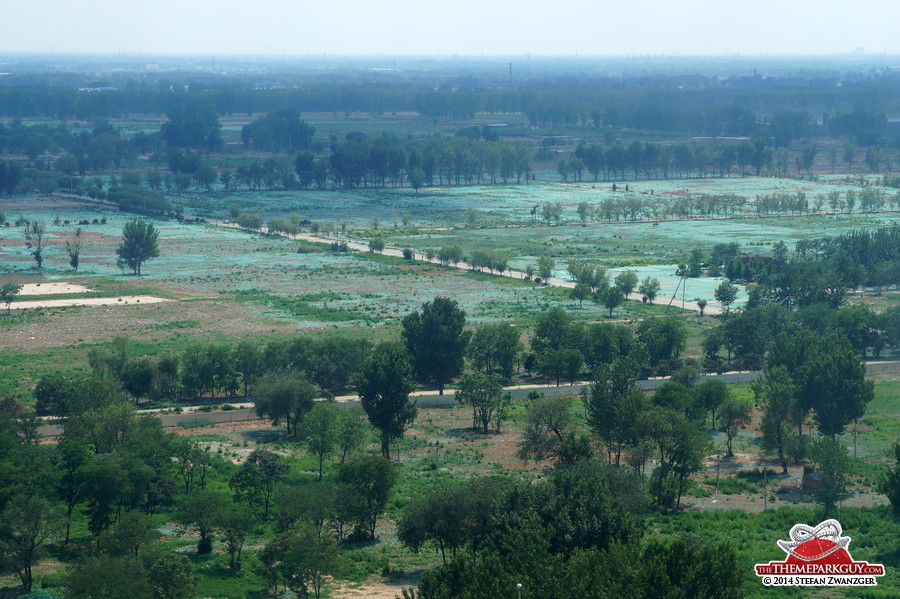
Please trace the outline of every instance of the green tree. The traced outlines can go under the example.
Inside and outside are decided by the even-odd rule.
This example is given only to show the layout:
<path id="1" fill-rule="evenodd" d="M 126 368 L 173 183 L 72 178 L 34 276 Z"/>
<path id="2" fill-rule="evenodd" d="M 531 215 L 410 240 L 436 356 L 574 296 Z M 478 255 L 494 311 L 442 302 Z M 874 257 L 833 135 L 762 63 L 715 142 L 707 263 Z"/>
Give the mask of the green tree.
<path id="1" fill-rule="evenodd" d="M 609 310 L 610 319 L 613 315 L 613 310 L 621 305 L 624 301 L 625 297 L 620 287 L 616 285 L 609 285 L 599 290 L 598 293 L 600 302 Z"/>
<path id="2" fill-rule="evenodd" d="M 164 553 L 155 557 L 150 564 L 148 571 L 149 584 L 155 599 L 190 599 L 198 582 L 198 578 L 194 572 L 190 559 L 185 555 L 177 553 Z"/>
<path id="3" fill-rule="evenodd" d="M 159 233 L 150 221 L 135 219 L 124 224 L 122 235 L 122 241 L 115 252 L 121 261 L 131 269 L 135 275 L 140 276 L 142 264 L 148 260 L 159 256 Z"/>
<path id="4" fill-rule="evenodd" d="M 684 349 L 687 341 L 687 333 L 684 323 L 673 315 L 660 318 L 645 319 L 638 327 L 637 338 L 647 352 L 650 366 L 656 368 L 665 362 L 679 357 Z"/>
<path id="5" fill-rule="evenodd" d="M 497 367 L 505 379 L 511 379 L 522 345 L 519 340 L 520 332 L 513 324 L 502 323 L 494 325 L 482 325 L 476 330 L 468 347 L 468 355 L 475 367 L 481 370 L 486 374 L 492 374 Z"/>
<path id="6" fill-rule="evenodd" d="M 42 267 L 44 243 L 44 239 L 46 228 L 46 224 L 42 221 L 34 220 L 30 222 L 26 222 L 26 226 L 24 232 L 26 248 L 32 250 L 30 254 L 34 257 L 38 270 Z"/>
<path id="7" fill-rule="evenodd" d="M 736 300 L 738 289 L 729 279 L 724 279 L 717 287 L 714 291 L 714 297 L 723 307 L 727 312 L 729 309 L 731 304 Z"/>
<path id="8" fill-rule="evenodd" d="M 387 458 L 369 456 L 346 462 L 340 467 L 338 480 L 344 487 L 347 495 L 342 495 L 342 502 L 348 514 L 356 524 L 356 531 L 364 537 L 374 539 L 377 519 L 384 510 L 398 475 Z"/>
<path id="9" fill-rule="evenodd" d="M 651 304 L 652 304 L 658 293 L 660 288 L 660 284 L 658 280 L 649 276 L 647 276 L 641 283 L 637 291 Z"/>
<path id="10" fill-rule="evenodd" d="M 317 457 L 319 464 L 319 480 L 322 481 L 323 465 L 324 461 L 334 453 L 338 440 L 338 432 L 339 414 L 342 410 L 338 405 L 332 402 L 318 402 L 304 418 L 299 427 L 298 433 L 306 450 Z"/>
<path id="11" fill-rule="evenodd" d="M 900 515 L 900 441 L 894 443 L 891 450 L 893 454 L 893 463 L 886 466 L 878 478 L 876 487 L 879 492 L 887 496 L 891 504 L 895 516 Z"/>
<path id="12" fill-rule="evenodd" d="M 308 596 L 310 590 L 317 599 L 321 596 L 322 590 L 327 577 L 334 574 L 340 566 L 341 558 L 338 545 L 330 538 L 316 535 L 314 531 L 306 528 L 299 531 L 289 531 L 270 540 L 260 554 L 260 559 L 269 573 L 269 579 L 274 587 L 280 579 L 288 588 L 304 596 Z"/>
<path id="13" fill-rule="evenodd" d="M 347 408 L 339 411 L 336 426 L 336 439 L 338 450 L 341 456 L 340 462 L 344 463 L 349 455 L 364 446 L 370 434 L 370 427 L 365 419 L 365 412 L 359 408 Z"/>
<path id="14" fill-rule="evenodd" d="M 234 493 L 235 501 L 246 500 L 251 510 L 255 501 L 262 501 L 266 519 L 269 515 L 271 498 L 278 485 L 287 478 L 290 471 L 290 466 L 282 461 L 279 455 L 269 450 L 262 448 L 256 448 L 232 476 L 228 484 Z"/>
<path id="15" fill-rule="evenodd" d="M 697 428 L 696 424 L 688 420 L 683 420 L 674 424 L 668 454 L 669 466 L 678 481 L 676 508 L 680 506 L 680 501 L 684 488 L 684 481 L 691 474 L 701 471 L 704 467 L 704 461 L 711 448 L 711 441 L 705 433 Z"/>
<path id="16" fill-rule="evenodd" d="M 82 236 L 82 230 L 79 226 L 76 230 L 71 239 L 65 241 L 66 250 L 69 255 L 69 262 L 73 269 L 77 271 L 78 269 L 80 259 L 80 255 L 83 243 Z"/>
<path id="17" fill-rule="evenodd" d="M 33 567 L 41 558 L 47 544 L 60 527 L 60 520 L 56 511 L 47 500 L 39 496 L 16 495 L 7 504 L 2 513 L 2 529 L 0 529 L 0 548 L 7 564 L 13 568 L 21 581 L 24 593 L 31 593 L 33 581 Z"/>
<path id="18" fill-rule="evenodd" d="M 121 599 L 125 597 L 132 599 L 151 599 L 152 595 L 148 579 L 147 572 L 140 561 L 131 557 L 118 557 L 100 555 L 85 557 L 70 570 L 66 583 L 66 599 Z"/>
<path id="19" fill-rule="evenodd" d="M 231 504 L 218 512 L 215 516 L 217 527 L 221 529 L 223 538 L 230 560 L 230 568 L 238 571 L 241 567 L 241 556 L 243 547 L 247 537 L 256 525 L 256 518 L 253 513 L 248 507 L 235 504 Z"/>
<path id="20" fill-rule="evenodd" d="M 423 304 L 421 313 L 417 310 L 402 318 L 402 336 L 419 379 L 433 380 L 437 386 L 441 395 L 445 384 L 462 371 L 466 347 L 471 337 L 471 332 L 465 330 L 465 313 L 455 300 L 439 296 L 432 301 Z"/>
<path id="21" fill-rule="evenodd" d="M 730 457 L 733 455 L 732 444 L 734 438 L 740 429 L 744 428 L 750 421 L 751 417 L 751 407 L 749 403 L 745 401 L 731 397 L 725 400 L 720 409 L 720 420 L 722 428 L 726 435 L 726 457 Z"/>
<path id="22" fill-rule="evenodd" d="M 611 364 L 600 364 L 593 374 L 594 380 L 585 399 L 585 413 L 588 426 L 606 448 L 609 462 L 619 465 L 622 453 L 630 448 L 635 449 L 644 441 L 641 429 L 642 415 L 648 406 L 643 393 L 636 383 L 635 364 L 627 358 L 618 358 Z"/>
<path id="23" fill-rule="evenodd" d="M 308 381 L 299 377 L 297 373 L 282 371 L 270 371 L 255 384 L 254 404 L 257 415 L 269 417 L 276 426 L 284 419 L 287 434 L 296 433 L 298 424 L 312 408 L 314 404 L 314 398 L 318 395 L 318 391 L 314 385 Z"/>
<path id="24" fill-rule="evenodd" d="M 384 342 L 378 345 L 364 363 L 361 371 L 355 378 L 355 383 L 362 405 L 371 424 L 380 432 L 382 456 L 390 460 L 390 442 L 402 437 L 407 425 L 415 419 L 417 412 L 415 402 L 409 400 L 409 395 L 413 390 L 412 369 L 406 349 L 401 344 Z"/>
<path id="25" fill-rule="evenodd" d="M 572 435 L 575 420 L 571 412 L 572 397 L 554 395 L 549 398 L 535 392 L 529 396 L 530 401 L 526 408 L 526 424 L 517 454 L 523 459 L 543 460 L 548 458 L 560 456 L 561 448 L 567 436 Z"/>
<path id="26" fill-rule="evenodd" d="M 617 275 L 615 278 L 615 284 L 622 292 L 626 300 L 630 293 L 638 286 L 638 276 L 633 270 L 625 270 Z"/>
<path id="27" fill-rule="evenodd" d="M 421 167 L 413 167 L 408 174 L 408 182 L 417 194 L 419 189 L 423 187 L 426 181 L 425 173 Z"/>
<path id="28" fill-rule="evenodd" d="M 6 304 L 8 316 L 11 312 L 11 304 L 15 297 L 22 289 L 22 285 L 13 283 L 4 283 L 0 288 L 0 302 Z"/>
<path id="29" fill-rule="evenodd" d="M 765 376 L 754 381 L 751 385 L 757 404 L 763 410 L 760 425 L 762 449 L 768 453 L 775 453 L 782 467 L 783 474 L 787 474 L 788 457 L 799 454 L 799 441 L 794 424 L 798 407 L 795 386 L 784 366 L 774 366 L 766 369 Z"/>
<path id="30" fill-rule="evenodd" d="M 509 394 L 504 392 L 500 383 L 494 375 L 487 375 L 481 372 L 464 375 L 458 383 L 455 398 L 457 403 L 471 406 L 473 411 L 473 429 L 476 422 L 480 423 L 483 434 L 487 434 L 491 422 L 495 420 L 497 430 L 499 431 L 505 407 L 509 402 Z"/>
<path id="31" fill-rule="evenodd" d="M 845 497 L 848 484 L 848 478 L 851 462 L 847 451 L 836 438 L 827 436 L 818 438 L 812 445 L 812 459 L 816 467 L 816 471 L 819 475 L 821 484 L 816 493 L 817 502 L 824 508 L 824 517 L 827 518 L 832 515 L 839 501 Z"/>
<path id="32" fill-rule="evenodd" d="M 190 496 L 180 502 L 175 509 L 173 516 L 174 520 L 184 527 L 190 529 L 195 529 L 199 536 L 197 547 L 197 554 L 202 555 L 212 552 L 213 542 L 213 535 L 218 523 L 219 515 L 228 505 L 226 497 L 220 493 L 208 491 L 204 491 Z"/>
<path id="33" fill-rule="evenodd" d="M 591 291 L 589 284 L 583 281 L 578 281 L 570 293 L 571 297 L 579 302 L 579 308 L 583 308 L 583 300 L 590 295 Z"/>
<path id="34" fill-rule="evenodd" d="M 555 266 L 555 260 L 551 257 L 547 255 L 541 255 L 537 261 L 537 270 L 538 274 L 545 282 L 552 277 Z"/>

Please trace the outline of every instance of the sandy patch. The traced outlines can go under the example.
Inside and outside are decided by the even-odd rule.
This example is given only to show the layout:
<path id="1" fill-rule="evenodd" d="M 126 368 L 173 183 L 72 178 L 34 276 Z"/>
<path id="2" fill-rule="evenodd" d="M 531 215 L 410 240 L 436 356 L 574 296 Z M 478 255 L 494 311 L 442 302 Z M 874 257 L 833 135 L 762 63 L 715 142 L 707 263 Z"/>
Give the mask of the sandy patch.
<path id="1" fill-rule="evenodd" d="M 51 300 L 39 300 L 14 302 L 10 305 L 11 309 L 47 308 L 79 306 L 103 306 L 118 305 L 141 304 L 148 304 L 173 301 L 168 299 L 144 295 L 130 296 L 103 298 L 78 298 Z"/>
<path id="2" fill-rule="evenodd" d="M 86 293 L 94 290 L 82 285 L 64 282 L 50 282 L 52 283 L 24 284 L 19 294 L 23 296 L 60 294 L 79 293 Z"/>

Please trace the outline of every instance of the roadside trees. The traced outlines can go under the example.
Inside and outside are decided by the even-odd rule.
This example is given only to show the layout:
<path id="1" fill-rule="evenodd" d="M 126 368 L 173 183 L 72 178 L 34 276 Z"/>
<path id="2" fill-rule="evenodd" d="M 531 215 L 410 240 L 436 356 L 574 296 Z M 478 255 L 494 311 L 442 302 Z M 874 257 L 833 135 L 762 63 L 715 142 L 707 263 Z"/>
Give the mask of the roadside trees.
<path id="1" fill-rule="evenodd" d="M 254 404 L 257 415 L 269 417 L 276 426 L 284 419 L 286 426 L 286 431 L 288 435 L 296 431 L 298 424 L 313 406 L 317 391 L 316 387 L 295 373 L 282 371 L 275 371 L 268 373 L 255 384 Z"/>
<path id="2" fill-rule="evenodd" d="M 641 283 L 637 291 L 651 304 L 652 304 L 658 293 L 660 288 L 660 284 L 658 280 L 649 276 L 647 276 Z"/>
<path id="3" fill-rule="evenodd" d="M 15 297 L 22 290 L 22 285 L 11 283 L 7 283 L 0 286 L 0 302 L 6 304 L 8 316 L 11 312 L 11 304 Z"/>
<path id="4" fill-rule="evenodd" d="M 455 300 L 438 296 L 433 301 L 423 304 L 421 312 L 414 311 L 402 319 L 402 336 L 414 366 L 416 374 L 420 379 L 431 380 L 438 386 L 439 394 L 443 395 L 443 388 L 451 379 L 462 371 L 463 363 L 466 347 L 471 337 L 471 332 L 465 330 L 465 313 Z"/>
<path id="5" fill-rule="evenodd" d="M 636 272 L 629 270 L 625 270 L 615 277 L 615 283 L 621 290 L 626 299 L 630 293 L 638 286 L 638 278 Z"/>
<path id="6" fill-rule="evenodd" d="M 409 395 L 415 387 L 412 378 L 412 366 L 405 348 L 401 344 L 384 342 L 378 345 L 364 363 L 362 368 L 355 378 L 355 383 L 362 405 L 371 424 L 380 432 L 382 456 L 390 460 L 390 442 L 402 436 L 407 426 L 415 418 L 417 411 L 415 403 L 409 400 Z"/>
<path id="7" fill-rule="evenodd" d="M 126 222 L 122 232 L 122 241 L 115 252 L 121 261 L 131 269 L 136 276 L 141 276 L 141 265 L 148 260 L 159 256 L 159 248 L 158 244 L 159 234 L 151 222 L 143 220 L 136 219 Z"/>

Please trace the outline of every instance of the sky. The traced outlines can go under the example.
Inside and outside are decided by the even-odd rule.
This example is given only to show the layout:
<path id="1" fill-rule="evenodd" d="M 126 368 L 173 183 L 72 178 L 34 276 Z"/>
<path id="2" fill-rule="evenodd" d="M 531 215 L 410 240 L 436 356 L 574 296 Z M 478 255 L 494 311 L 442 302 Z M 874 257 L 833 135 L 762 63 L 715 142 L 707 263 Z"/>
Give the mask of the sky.
<path id="1" fill-rule="evenodd" d="M 209 55 L 361 55 L 576 56 L 821 55 L 850 53 L 861 49 L 867 54 L 900 54 L 900 0 L 754 0 L 742 2 L 727 0 L 268 0 L 241 2 L 214 0 L 0 0 L 2 29 L 0 55 L 13 53 L 184 54 Z"/>

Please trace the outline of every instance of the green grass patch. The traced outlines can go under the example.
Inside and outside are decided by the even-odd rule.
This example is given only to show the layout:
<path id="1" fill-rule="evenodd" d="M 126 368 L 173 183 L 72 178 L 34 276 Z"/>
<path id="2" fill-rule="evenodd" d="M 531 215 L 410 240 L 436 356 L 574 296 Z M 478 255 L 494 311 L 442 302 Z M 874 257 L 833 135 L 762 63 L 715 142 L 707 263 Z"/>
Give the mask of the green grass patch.
<path id="1" fill-rule="evenodd" d="M 243 303 L 256 303 L 276 311 L 288 314 L 292 317 L 300 319 L 327 322 L 349 322 L 353 321 L 371 323 L 375 324 L 379 320 L 364 313 L 354 310 L 346 310 L 342 307 L 332 308 L 324 304 L 322 306 L 314 305 L 310 301 L 325 301 L 323 300 L 311 300 L 310 297 L 319 297 L 320 294 L 312 294 L 295 298 L 278 296 L 256 289 L 238 292 L 234 295 L 236 300 Z"/>

